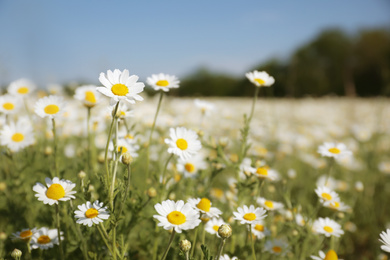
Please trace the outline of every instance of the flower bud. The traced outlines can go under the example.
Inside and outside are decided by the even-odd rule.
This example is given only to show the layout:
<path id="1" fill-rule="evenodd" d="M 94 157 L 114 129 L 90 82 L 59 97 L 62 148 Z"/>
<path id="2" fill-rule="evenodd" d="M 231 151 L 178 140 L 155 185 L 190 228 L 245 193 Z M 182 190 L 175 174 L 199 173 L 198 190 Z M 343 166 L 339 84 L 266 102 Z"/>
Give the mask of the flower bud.
<path id="1" fill-rule="evenodd" d="M 133 159 L 129 152 L 125 152 L 122 156 L 122 163 L 126 165 L 129 165 L 133 160 Z"/>
<path id="2" fill-rule="evenodd" d="M 52 154 L 53 152 L 53 151 L 52 147 L 48 146 L 46 148 L 45 146 L 44 154 L 47 156 Z"/>
<path id="3" fill-rule="evenodd" d="M 147 190 L 147 195 L 151 198 L 152 198 L 156 197 L 157 193 L 156 189 L 152 187 Z"/>
<path id="4" fill-rule="evenodd" d="M 22 251 L 19 251 L 21 250 L 15 248 L 12 252 L 11 254 L 12 258 L 16 259 L 20 259 L 20 258 L 22 255 Z"/>
<path id="5" fill-rule="evenodd" d="M 190 251 L 191 247 L 191 242 L 185 239 L 183 240 L 181 240 L 179 244 L 179 246 L 180 250 L 184 252 L 185 253 L 189 251 Z"/>
<path id="6" fill-rule="evenodd" d="M 80 171 L 78 174 L 78 178 L 80 179 L 84 179 L 86 177 L 86 173 L 84 171 Z"/>
<path id="7" fill-rule="evenodd" d="M 230 225 L 228 224 L 223 224 L 219 227 L 218 231 L 218 235 L 222 238 L 225 239 L 230 237 L 232 234 L 232 229 Z"/>
<path id="8" fill-rule="evenodd" d="M 5 182 L 0 182 L 0 191 L 5 191 L 7 188 L 7 186 Z"/>

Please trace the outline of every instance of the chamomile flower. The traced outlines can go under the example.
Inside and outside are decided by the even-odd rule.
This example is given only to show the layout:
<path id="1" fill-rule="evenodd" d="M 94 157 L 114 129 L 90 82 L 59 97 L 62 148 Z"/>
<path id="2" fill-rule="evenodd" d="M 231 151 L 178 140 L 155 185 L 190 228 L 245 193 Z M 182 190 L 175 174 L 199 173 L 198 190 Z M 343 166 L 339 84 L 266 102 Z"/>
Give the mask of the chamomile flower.
<path id="1" fill-rule="evenodd" d="M 59 245 L 58 234 L 57 229 L 51 229 L 45 227 L 38 229 L 33 235 L 30 242 L 30 244 L 32 249 L 46 249 L 44 250 L 51 248 L 55 245 Z M 61 240 L 65 239 L 62 237 L 63 233 L 61 230 L 60 234 L 61 236 Z"/>
<path id="2" fill-rule="evenodd" d="M 180 81 L 178 80 L 176 76 L 160 73 L 158 74 L 152 74 L 152 76 L 147 78 L 146 83 L 152 87 L 155 91 L 161 90 L 167 92 L 172 88 L 178 88 L 179 86 Z"/>
<path id="3" fill-rule="evenodd" d="M 219 237 L 218 231 L 219 227 L 223 224 L 227 224 L 222 220 L 224 219 L 218 218 L 211 218 L 205 225 L 205 231 L 209 233 L 209 234 L 216 235 Z"/>
<path id="4" fill-rule="evenodd" d="M 323 202 L 323 206 L 337 211 L 343 212 L 347 212 L 351 210 L 351 207 L 347 205 L 340 201 L 336 200 L 332 201 L 327 201 Z"/>
<path id="5" fill-rule="evenodd" d="M 30 240 L 33 235 L 37 230 L 38 229 L 34 228 L 32 229 L 22 229 L 22 231 L 19 231 L 15 233 L 12 233 L 12 237 L 11 238 L 13 241 L 20 240 L 27 242 Z"/>
<path id="6" fill-rule="evenodd" d="M 184 230 L 192 229 L 199 225 L 201 221 L 199 218 L 199 212 L 193 209 L 193 207 L 188 203 L 185 204 L 182 200 L 175 202 L 171 200 L 166 200 L 161 203 L 157 203 L 154 207 L 159 215 L 152 216 L 159 221 L 158 226 L 162 226 L 166 230 L 174 229 L 176 232 L 180 233 Z"/>
<path id="7" fill-rule="evenodd" d="M 259 166 L 261 167 L 257 167 L 255 173 L 254 171 L 254 175 L 262 179 L 267 179 L 271 181 L 276 181 L 280 179 L 278 172 L 275 170 L 274 170 L 267 166 Z"/>
<path id="8" fill-rule="evenodd" d="M 222 255 L 221 255 L 219 259 L 220 260 L 238 260 L 238 258 L 236 256 L 230 257 L 226 254 Z"/>
<path id="9" fill-rule="evenodd" d="M 380 233 L 380 234 L 381 239 L 378 240 L 384 244 L 385 245 L 381 245 L 381 249 L 386 252 L 390 253 L 390 229 L 387 229 L 387 230 Z"/>
<path id="10" fill-rule="evenodd" d="M 7 90 L 8 90 L 8 93 L 14 96 L 16 96 L 23 97 L 28 95 L 35 90 L 36 87 L 34 83 L 29 80 L 25 79 L 21 79 L 11 82 Z"/>
<path id="11" fill-rule="evenodd" d="M 260 87 L 269 87 L 274 84 L 275 80 L 275 79 L 266 72 L 264 71 L 258 72 L 260 71 L 254 70 L 256 71 L 246 73 L 246 76 L 255 86 Z"/>
<path id="12" fill-rule="evenodd" d="M 123 120 L 130 117 L 134 117 L 134 110 L 130 109 L 126 103 L 120 103 L 120 104 L 117 111 L 116 116 L 120 119 L 118 120 Z M 108 107 L 109 111 L 112 115 L 114 108 L 115 110 L 115 105 L 111 106 Z"/>
<path id="13" fill-rule="evenodd" d="M 255 168 L 251 166 L 252 162 L 253 161 L 249 158 L 244 158 L 242 161 L 242 162 L 239 167 L 240 171 L 239 172 L 239 176 L 244 179 L 246 176 L 250 176 L 255 173 L 256 173 L 257 168 Z"/>
<path id="14" fill-rule="evenodd" d="M 199 171 L 207 168 L 207 165 L 204 159 L 204 156 L 200 153 L 195 154 L 195 155 L 188 159 L 185 160 L 181 159 L 180 157 L 176 166 L 178 171 L 183 173 L 185 178 L 192 178 L 196 177 L 196 176 Z"/>
<path id="15" fill-rule="evenodd" d="M 261 239 L 265 237 L 266 235 L 270 234 L 270 231 L 266 228 L 265 227 L 263 221 L 260 222 L 256 224 L 252 225 L 251 224 L 252 234 L 256 236 L 257 239 Z"/>
<path id="16" fill-rule="evenodd" d="M 47 117 L 51 119 L 55 118 L 62 115 L 65 111 L 65 105 L 63 97 L 51 95 L 52 96 L 47 96 L 40 99 L 36 102 L 34 109 L 36 114 L 41 117 L 43 118 Z"/>
<path id="17" fill-rule="evenodd" d="M 35 194 L 39 201 L 43 201 L 44 204 L 50 204 L 48 205 L 58 204 L 58 201 L 65 201 L 76 198 L 72 195 L 77 192 L 71 190 L 77 185 L 68 180 L 60 179 L 58 177 L 54 177 L 52 181 L 50 178 L 45 178 L 46 186 L 40 183 L 34 184 L 33 190 L 38 194 Z"/>
<path id="18" fill-rule="evenodd" d="M 205 198 L 199 199 L 201 198 L 197 198 L 195 199 L 188 199 L 188 202 L 193 208 L 201 213 L 205 214 L 208 216 L 206 217 L 212 218 L 219 217 L 222 213 L 219 209 L 215 207 L 211 207 L 211 202 L 209 199 Z"/>
<path id="19" fill-rule="evenodd" d="M 339 236 L 345 233 L 344 232 L 341 228 L 341 225 L 336 222 L 335 221 L 328 218 L 320 218 L 316 220 L 315 220 L 312 228 L 314 232 L 319 234 L 323 234 L 327 237 L 333 236 L 337 237 L 341 237 Z"/>
<path id="20" fill-rule="evenodd" d="M 328 202 L 335 201 L 339 201 L 339 196 L 337 193 L 326 186 L 318 186 L 315 190 L 315 191 L 319 198 L 321 202 Z"/>
<path id="21" fill-rule="evenodd" d="M 284 208 L 284 205 L 282 203 L 270 200 L 268 200 L 262 197 L 260 197 L 257 199 L 257 203 L 261 206 L 265 208 L 266 210 L 270 211 L 274 211 L 279 210 Z"/>
<path id="22" fill-rule="evenodd" d="M 76 220 L 77 219 L 76 223 L 86 225 L 90 227 L 94 224 L 98 224 L 104 220 L 108 219 L 110 215 L 108 209 L 107 211 L 107 207 L 103 207 L 103 202 L 99 202 L 97 199 L 93 204 L 89 201 L 83 204 L 78 206 L 78 210 L 74 211 Z"/>
<path id="23" fill-rule="evenodd" d="M 17 113 L 20 107 L 20 101 L 17 97 L 10 95 L 2 95 L 4 96 L 0 96 L 0 112 L 4 113 L 5 114 L 13 114 Z"/>
<path id="24" fill-rule="evenodd" d="M 145 85 L 141 82 L 137 82 L 139 77 L 135 75 L 129 75 L 129 71 L 125 69 L 122 73 L 119 69 L 115 69 L 114 71 L 108 70 L 106 75 L 104 72 L 100 73 L 99 80 L 105 87 L 97 87 L 97 90 L 104 95 L 111 98 L 111 104 L 116 103 L 121 100 L 125 100 L 131 104 L 135 104 L 135 101 L 141 101 L 144 99 L 139 95 L 144 89 Z"/>
<path id="25" fill-rule="evenodd" d="M 74 98 L 82 102 L 84 106 L 89 107 L 93 107 L 98 104 L 101 94 L 96 90 L 97 86 L 93 85 L 85 85 L 77 88 L 75 92 Z"/>
<path id="26" fill-rule="evenodd" d="M 318 149 L 318 153 L 325 157 L 332 157 L 337 159 L 345 156 L 352 155 L 352 152 L 348 150 L 347 149 L 344 143 L 337 143 L 325 142 L 324 144 L 319 146 Z"/>
<path id="27" fill-rule="evenodd" d="M 139 149 L 139 145 L 135 144 L 134 142 L 130 142 L 123 138 L 119 138 L 117 144 L 117 152 L 121 154 L 120 155 L 121 157 L 124 153 L 129 152 L 132 157 L 138 157 L 138 155 L 137 150 Z M 112 151 L 114 150 L 114 146 L 112 142 L 109 145 L 109 150 Z"/>
<path id="28" fill-rule="evenodd" d="M 261 223 L 261 220 L 265 218 L 268 215 L 264 214 L 267 212 L 264 208 L 257 207 L 256 209 L 254 205 L 247 206 L 245 204 L 242 208 L 240 207 L 237 208 L 237 212 L 233 212 L 234 216 L 234 219 L 238 220 L 242 224 L 254 224 Z"/>
<path id="29" fill-rule="evenodd" d="M 198 135 L 193 131 L 187 129 L 183 127 L 178 127 L 175 129 L 170 127 L 170 139 L 165 139 L 165 143 L 169 145 L 168 153 L 172 153 L 178 155 L 181 159 L 185 160 L 190 158 L 198 152 L 201 148 L 201 143 L 198 139 Z"/>
<path id="30" fill-rule="evenodd" d="M 195 99 L 194 102 L 195 106 L 200 109 L 202 114 L 207 115 L 209 115 L 211 111 L 213 111 L 215 109 L 215 105 L 209 102 L 203 100 L 197 99 Z"/>
<path id="31" fill-rule="evenodd" d="M 307 222 L 307 218 L 303 217 L 300 213 L 297 213 L 295 216 L 295 222 L 300 226 L 305 226 Z"/>
<path id="32" fill-rule="evenodd" d="M 33 134 L 33 129 L 29 121 L 25 118 L 21 118 L 15 123 L 11 122 L 9 125 L 5 125 L 0 132 L 0 144 L 8 147 L 12 152 L 16 152 L 28 146 L 33 144 L 35 141 Z"/>
<path id="33" fill-rule="evenodd" d="M 285 255 L 288 251 L 289 253 L 288 246 L 289 246 L 288 243 L 283 240 L 279 239 L 276 239 L 272 240 L 267 240 L 265 243 L 264 247 L 265 251 L 272 253 L 270 254 L 281 255 Z"/>
<path id="34" fill-rule="evenodd" d="M 326 254 L 322 251 L 320 250 L 318 254 L 320 255 L 318 256 L 310 255 L 311 259 L 316 260 L 342 260 L 344 259 L 339 259 L 335 251 L 333 250 L 329 250 Z"/>

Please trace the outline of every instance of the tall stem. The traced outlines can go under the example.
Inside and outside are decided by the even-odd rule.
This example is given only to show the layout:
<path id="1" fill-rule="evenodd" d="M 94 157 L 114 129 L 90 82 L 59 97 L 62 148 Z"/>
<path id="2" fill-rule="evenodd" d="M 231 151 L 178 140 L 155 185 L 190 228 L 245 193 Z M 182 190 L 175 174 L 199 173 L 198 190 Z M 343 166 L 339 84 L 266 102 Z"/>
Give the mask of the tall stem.
<path id="1" fill-rule="evenodd" d="M 55 120 L 56 119 L 52 118 L 52 123 L 53 141 L 53 151 L 54 163 L 54 167 L 55 175 L 58 176 L 59 174 L 58 164 L 57 157 L 57 142 L 56 127 Z"/>
<path id="2" fill-rule="evenodd" d="M 59 245 L 60 259 L 63 260 L 64 260 L 64 256 L 62 246 L 61 236 L 60 231 L 60 221 L 59 208 L 58 204 L 55 204 L 56 212 L 56 222 L 58 237 Z"/>
<path id="3" fill-rule="evenodd" d="M 260 87 L 256 87 L 255 90 L 255 92 L 252 104 L 251 109 L 250 115 L 248 119 L 249 123 L 247 124 L 250 124 L 250 122 L 252 119 L 254 111 L 255 106 L 257 99 L 257 98 L 259 91 Z"/>
<path id="4" fill-rule="evenodd" d="M 164 188 L 164 181 L 167 169 L 169 162 L 172 158 L 174 154 L 172 153 L 166 162 L 164 168 L 161 178 L 161 188 L 159 196 L 160 196 L 160 202 L 162 198 L 163 197 L 162 195 Z"/>
<path id="5" fill-rule="evenodd" d="M 223 251 L 223 248 L 225 244 L 226 238 L 223 238 L 221 241 L 218 251 L 217 258 L 216 256 L 215 260 L 219 260 L 221 255 Z"/>
<path id="6" fill-rule="evenodd" d="M 199 227 L 198 226 L 195 230 L 194 238 L 191 251 L 191 257 L 192 259 L 195 249 L 196 245 L 197 235 Z"/>
<path id="7" fill-rule="evenodd" d="M 113 116 L 107 140 L 105 152 L 105 159 L 106 177 L 108 183 L 109 178 L 109 174 L 108 159 L 108 150 L 110 142 L 112 131 L 114 126 L 115 116 L 117 112 L 119 105 L 120 101 L 119 100 L 114 109 Z"/>
<path id="8" fill-rule="evenodd" d="M 91 161 L 91 140 L 90 125 L 91 111 L 91 107 L 87 107 L 87 141 L 88 146 L 87 147 L 87 154 L 88 168 L 89 174 L 92 170 Z"/>
<path id="9" fill-rule="evenodd" d="M 250 234 L 251 242 L 252 256 L 253 260 L 256 260 L 256 256 L 254 246 L 254 241 L 252 233 L 252 227 L 253 226 L 249 225 Z"/>
<path id="10" fill-rule="evenodd" d="M 173 229 L 168 245 L 161 259 L 161 260 L 165 260 L 169 250 L 173 241 L 174 236 L 176 232 L 175 233 L 175 229 Z"/>
<path id="11" fill-rule="evenodd" d="M 115 134 L 114 149 L 115 159 L 114 168 L 112 174 L 112 178 L 110 194 L 109 196 L 110 204 L 113 213 L 114 209 L 114 193 L 116 178 L 117 168 L 119 160 L 120 153 L 118 153 L 117 143 L 118 135 L 118 119 L 116 118 L 114 119 L 115 129 Z"/>

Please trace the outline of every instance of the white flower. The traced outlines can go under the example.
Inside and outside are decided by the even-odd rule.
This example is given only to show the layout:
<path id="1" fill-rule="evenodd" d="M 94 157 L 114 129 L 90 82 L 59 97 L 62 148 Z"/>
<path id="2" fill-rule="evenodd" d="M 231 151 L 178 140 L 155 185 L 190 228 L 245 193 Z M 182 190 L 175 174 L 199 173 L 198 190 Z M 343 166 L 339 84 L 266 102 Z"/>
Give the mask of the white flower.
<path id="1" fill-rule="evenodd" d="M 206 230 L 209 234 L 216 235 L 219 237 L 218 231 L 219 227 L 223 224 L 227 224 L 222 220 L 224 219 L 218 218 L 211 218 L 205 225 L 205 232 Z"/>
<path id="2" fill-rule="evenodd" d="M 129 141 L 126 140 L 128 139 L 120 138 L 117 143 L 117 152 L 121 154 L 118 156 L 122 156 L 124 153 L 128 152 L 133 157 L 138 157 L 138 155 L 137 150 L 139 149 L 139 145 L 137 145 L 133 142 Z M 112 151 L 114 150 L 114 146 L 112 142 L 110 142 L 109 146 L 109 150 Z"/>
<path id="3" fill-rule="evenodd" d="M 351 207 L 347 205 L 340 201 L 336 200 L 332 201 L 327 201 L 323 202 L 323 206 L 334 210 L 342 212 L 346 212 L 351 210 Z"/>
<path id="4" fill-rule="evenodd" d="M 220 217 L 218 216 L 222 214 L 222 213 L 219 209 L 215 207 L 211 207 L 211 202 L 209 199 L 205 198 L 199 199 L 201 198 L 198 198 L 194 199 L 188 199 L 188 202 L 193 208 L 201 213 L 205 214 L 210 218 Z"/>
<path id="5" fill-rule="evenodd" d="M 43 118 L 47 117 L 51 119 L 59 116 L 63 114 L 64 113 L 65 105 L 63 98 L 63 97 L 59 96 L 55 96 L 51 95 L 52 96 L 47 96 L 40 99 L 36 102 L 34 110 L 37 115 Z"/>
<path id="6" fill-rule="evenodd" d="M 254 175 L 262 179 L 267 179 L 271 181 L 276 181 L 280 179 L 279 175 L 277 171 L 272 169 L 267 166 L 261 166 L 256 168 Z"/>
<path id="7" fill-rule="evenodd" d="M 352 155 L 352 152 L 348 150 L 347 149 L 344 143 L 337 143 L 325 142 L 324 144 L 319 146 L 318 149 L 318 153 L 322 154 L 321 155 L 326 157 L 341 158 L 345 156 Z"/>
<path id="8" fill-rule="evenodd" d="M 101 94 L 96 90 L 97 86 L 93 85 L 85 85 L 77 88 L 75 92 L 74 98 L 80 101 L 87 107 L 93 107 L 99 102 Z"/>
<path id="9" fill-rule="evenodd" d="M 340 225 L 336 222 L 335 221 L 328 218 L 320 218 L 316 220 L 315 220 L 312 228 L 315 233 L 323 234 L 327 237 L 333 236 L 340 237 L 340 235 L 344 234 L 344 231 L 342 230 Z"/>
<path id="10" fill-rule="evenodd" d="M 22 118 L 15 123 L 11 122 L 9 125 L 5 125 L 0 132 L 0 141 L 1 145 L 7 146 L 12 152 L 16 152 L 34 143 L 35 141 L 33 133 L 33 128 L 29 122 L 26 118 Z"/>
<path id="11" fill-rule="evenodd" d="M 222 255 L 221 255 L 219 259 L 220 260 L 238 260 L 238 258 L 236 256 L 230 257 L 226 254 Z"/>
<path id="12" fill-rule="evenodd" d="M 386 229 L 388 230 L 382 232 L 380 235 L 381 239 L 378 240 L 384 244 L 385 245 L 381 245 L 381 249 L 386 252 L 390 253 L 390 229 Z"/>
<path id="13" fill-rule="evenodd" d="M 252 225 L 251 224 L 252 233 L 258 238 L 256 239 L 261 239 L 265 237 L 265 236 L 270 234 L 270 231 L 264 227 L 264 225 L 263 221 L 260 222 L 256 224 Z"/>
<path id="14" fill-rule="evenodd" d="M 260 197 L 257 199 L 257 203 L 259 204 L 267 210 L 272 211 L 279 210 L 284 208 L 284 205 L 282 203 L 274 201 L 268 200 L 262 197 Z"/>
<path id="15" fill-rule="evenodd" d="M 288 248 L 288 243 L 283 240 L 277 239 L 273 239 L 275 240 L 267 240 L 264 246 L 265 251 L 269 252 L 273 254 L 280 255 L 284 255 L 289 251 Z"/>
<path id="16" fill-rule="evenodd" d="M 199 225 L 201 221 L 199 218 L 199 212 L 193 209 L 191 205 L 188 203 L 185 204 L 182 200 L 175 202 L 171 200 L 166 200 L 161 203 L 157 203 L 154 207 L 159 215 L 152 216 L 159 221 L 158 226 L 162 226 L 166 230 L 174 229 L 176 232 L 180 233 L 184 230 L 192 229 Z"/>
<path id="17" fill-rule="evenodd" d="M 98 224 L 109 218 L 109 212 L 107 209 L 107 207 L 103 207 L 103 202 L 99 202 L 97 199 L 93 204 L 89 201 L 83 204 L 78 206 L 79 211 L 78 209 L 74 212 L 77 219 L 76 223 L 86 225 L 90 227 L 94 224 Z"/>
<path id="18" fill-rule="evenodd" d="M 339 195 L 335 192 L 326 186 L 318 186 L 315 190 L 316 193 L 320 199 L 321 202 L 335 201 L 339 201 Z"/>
<path id="19" fill-rule="evenodd" d="M 247 176 L 250 176 L 255 173 L 257 169 L 251 166 L 252 162 L 253 161 L 249 158 L 244 158 L 242 161 L 242 162 L 239 167 L 240 171 L 239 172 L 240 178 L 244 178 L 243 179 Z"/>
<path id="20" fill-rule="evenodd" d="M 274 84 L 275 81 L 273 77 L 268 74 L 267 72 L 263 71 L 260 72 L 256 70 L 255 71 L 246 73 L 246 76 L 255 86 L 260 87 L 265 86 L 263 87 L 268 87 Z"/>
<path id="21" fill-rule="evenodd" d="M 17 96 L 21 97 L 29 95 L 36 87 L 34 83 L 29 80 L 25 79 L 18 79 L 20 80 L 13 81 L 9 86 L 7 90 L 8 90 L 8 93 L 14 96 Z"/>
<path id="22" fill-rule="evenodd" d="M 33 187 L 33 191 L 38 192 L 35 195 L 39 201 L 43 201 L 44 204 L 50 204 L 48 205 L 58 204 L 58 201 L 65 201 L 76 198 L 72 195 L 77 192 L 71 190 L 77 185 L 70 181 L 65 179 L 59 180 L 59 177 L 54 177 L 52 181 L 50 178 L 45 178 L 46 186 L 40 183 L 38 183 Z"/>
<path id="23" fill-rule="evenodd" d="M 4 113 L 5 114 L 15 114 L 19 110 L 21 102 L 20 103 L 20 99 L 14 96 L 10 95 L 2 95 L 4 96 L 0 96 L 0 112 Z"/>
<path id="24" fill-rule="evenodd" d="M 178 88 L 179 86 L 180 81 L 178 80 L 176 76 L 160 73 L 158 74 L 152 74 L 152 76 L 147 78 L 146 83 L 152 87 L 155 91 L 162 90 L 166 92 L 167 92 L 172 88 Z"/>
<path id="25" fill-rule="evenodd" d="M 234 219 L 238 220 L 242 224 L 254 224 L 261 223 L 261 220 L 265 218 L 268 215 L 264 214 L 267 212 L 264 208 L 257 207 L 256 209 L 254 205 L 247 206 L 245 204 L 242 208 L 240 207 L 236 208 L 238 212 L 233 212 L 234 216 Z"/>
<path id="26" fill-rule="evenodd" d="M 320 250 L 319 253 L 319 257 L 317 256 L 311 255 L 310 257 L 315 260 L 327 260 L 329 259 L 342 260 L 344 259 L 339 259 L 335 251 L 333 250 L 329 250 L 326 255 L 323 251 Z"/>
<path id="27" fill-rule="evenodd" d="M 112 104 L 117 102 L 121 100 L 125 100 L 130 103 L 134 104 L 135 100 L 140 101 L 144 99 L 139 95 L 144 89 L 145 85 L 141 82 L 136 81 L 140 78 L 135 75 L 129 75 L 129 71 L 125 69 L 122 73 L 119 69 L 115 69 L 114 72 L 108 70 L 106 75 L 102 72 L 99 77 L 99 81 L 105 86 L 103 87 L 97 87 L 97 90 L 106 96 L 111 97 Z"/>
<path id="28" fill-rule="evenodd" d="M 27 228 L 29 229 L 22 229 L 22 231 L 19 231 L 15 233 L 12 233 L 12 238 L 11 238 L 13 241 L 18 240 L 29 241 L 30 239 L 37 230 L 36 228 L 31 229 Z"/>
<path id="29" fill-rule="evenodd" d="M 202 114 L 209 115 L 212 110 L 214 110 L 215 107 L 214 104 L 211 103 L 203 100 L 197 99 L 195 99 L 194 102 L 195 106 L 199 108 L 200 109 Z"/>
<path id="30" fill-rule="evenodd" d="M 207 169 L 207 165 L 204 159 L 204 156 L 200 153 L 198 153 L 188 159 L 184 160 L 180 158 L 179 159 L 177 165 L 177 170 L 184 173 L 184 177 L 187 178 L 195 178 L 199 170 Z"/>
<path id="31" fill-rule="evenodd" d="M 31 239 L 30 244 L 32 249 L 39 249 L 37 248 L 43 249 L 47 249 L 51 248 L 55 245 L 59 245 L 58 234 L 57 229 L 49 229 L 45 227 L 43 227 L 36 231 L 33 235 Z M 61 236 L 61 240 L 63 240 L 63 233 L 61 230 L 60 234 Z"/>
<path id="32" fill-rule="evenodd" d="M 170 139 L 165 139 L 165 143 L 169 145 L 168 153 L 172 153 L 178 155 L 181 159 L 185 160 L 196 154 L 201 148 L 201 143 L 198 139 L 198 135 L 193 131 L 187 129 L 183 127 L 178 127 L 175 129 L 170 127 Z"/>

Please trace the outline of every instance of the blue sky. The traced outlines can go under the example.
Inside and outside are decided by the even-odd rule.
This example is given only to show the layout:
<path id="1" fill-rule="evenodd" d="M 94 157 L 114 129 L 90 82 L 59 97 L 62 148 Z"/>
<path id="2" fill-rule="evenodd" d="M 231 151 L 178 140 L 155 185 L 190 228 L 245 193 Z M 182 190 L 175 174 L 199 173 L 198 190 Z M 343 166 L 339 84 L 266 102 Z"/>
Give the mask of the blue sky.
<path id="1" fill-rule="evenodd" d="M 149 75 L 162 72 L 183 77 L 202 65 L 215 71 L 242 75 L 259 63 L 273 57 L 286 58 L 298 46 L 310 40 L 326 28 L 337 27 L 352 33 L 362 29 L 390 26 L 390 0 L 355 0 L 351 1 L 333 0 L 309 0 L 262 1 L 258 0 L 238 1 L 220 0 L 210 1 L 160 0 L 148 1 L 66 0 L 0 0 L 0 86 L 22 77 L 28 78 L 44 86 L 50 83 L 63 83 L 82 80 L 98 84 L 98 73 L 111 69 L 128 69 L 143 80 Z"/>

